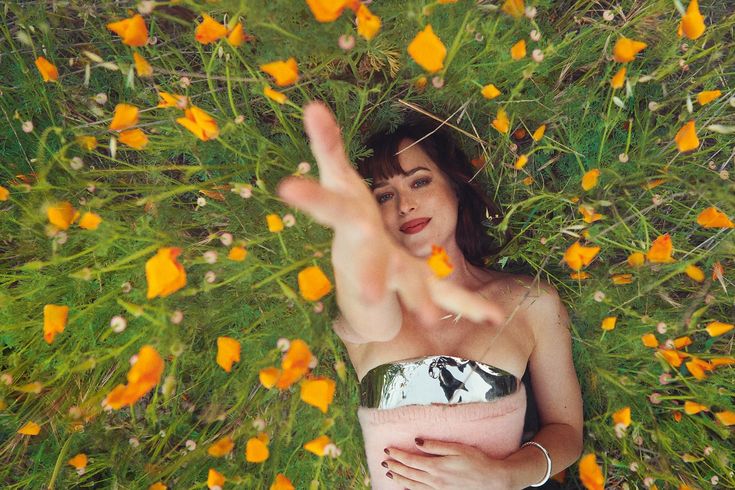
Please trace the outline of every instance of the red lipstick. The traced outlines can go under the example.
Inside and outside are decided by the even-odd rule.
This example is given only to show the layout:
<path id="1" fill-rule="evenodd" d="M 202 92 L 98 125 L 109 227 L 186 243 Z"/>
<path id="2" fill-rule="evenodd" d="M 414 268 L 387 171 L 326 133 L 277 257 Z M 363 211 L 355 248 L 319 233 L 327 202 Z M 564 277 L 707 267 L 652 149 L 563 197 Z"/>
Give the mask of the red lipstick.
<path id="1" fill-rule="evenodd" d="M 419 232 L 427 225 L 431 218 L 419 218 L 407 222 L 403 224 L 400 228 L 401 232 L 408 234 L 414 234 Z"/>

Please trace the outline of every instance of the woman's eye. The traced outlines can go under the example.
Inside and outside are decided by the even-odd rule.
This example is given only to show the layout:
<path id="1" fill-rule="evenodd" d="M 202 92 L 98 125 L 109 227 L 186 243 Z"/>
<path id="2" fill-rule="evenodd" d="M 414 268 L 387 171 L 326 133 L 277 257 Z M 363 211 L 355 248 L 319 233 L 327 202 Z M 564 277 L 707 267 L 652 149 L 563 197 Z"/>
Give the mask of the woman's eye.
<path id="1" fill-rule="evenodd" d="M 414 182 L 414 187 L 419 186 L 417 187 L 422 187 L 429 184 L 432 180 L 429 178 L 423 177 L 425 178 L 421 178 Z M 377 197 L 377 201 L 380 205 L 381 204 L 385 202 L 384 197 L 393 195 L 391 194 L 393 193 L 386 193 Z M 422 184 L 420 185 L 417 184 Z"/>

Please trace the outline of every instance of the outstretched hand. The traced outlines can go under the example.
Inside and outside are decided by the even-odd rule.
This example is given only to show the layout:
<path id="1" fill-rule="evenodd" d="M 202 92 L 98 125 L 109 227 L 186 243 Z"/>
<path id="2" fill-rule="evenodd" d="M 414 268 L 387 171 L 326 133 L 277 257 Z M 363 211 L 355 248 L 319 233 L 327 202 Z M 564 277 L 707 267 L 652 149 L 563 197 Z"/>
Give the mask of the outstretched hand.
<path id="1" fill-rule="evenodd" d="M 449 281 L 437 279 L 425 261 L 411 255 L 387 233 L 384 227 L 379 207 L 369 188 L 347 158 L 340 129 L 331 111 L 324 103 L 314 101 L 304 107 L 304 124 L 319 171 L 319 180 L 302 177 L 286 177 L 279 184 L 276 192 L 285 202 L 310 215 L 313 219 L 335 231 L 332 252 L 332 265 L 347 271 L 362 294 L 362 300 L 367 304 L 377 301 L 384 296 L 386 289 L 396 292 L 406 307 L 429 325 L 434 325 L 449 311 L 462 315 L 476 322 L 489 321 L 498 325 L 504 320 L 501 311 L 497 305 Z"/>

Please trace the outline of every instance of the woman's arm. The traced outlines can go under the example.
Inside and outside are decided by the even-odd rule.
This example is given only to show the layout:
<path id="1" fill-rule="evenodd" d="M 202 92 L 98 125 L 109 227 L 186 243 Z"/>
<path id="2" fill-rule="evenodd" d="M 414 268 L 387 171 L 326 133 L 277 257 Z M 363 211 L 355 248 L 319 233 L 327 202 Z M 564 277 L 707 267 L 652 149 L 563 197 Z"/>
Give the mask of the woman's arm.
<path id="1" fill-rule="evenodd" d="M 552 462 L 551 475 L 555 474 L 575 463 L 580 456 L 583 448 L 583 414 L 581 390 L 573 363 L 568 313 L 556 290 L 550 285 L 542 283 L 540 296 L 527 309 L 535 340 L 529 363 L 534 396 L 537 404 L 541 428 L 532 440 L 543 446 L 548 452 Z M 545 473 L 547 462 L 541 450 L 534 446 L 527 446 L 504 459 L 514 488 L 523 488 L 540 482 Z"/>

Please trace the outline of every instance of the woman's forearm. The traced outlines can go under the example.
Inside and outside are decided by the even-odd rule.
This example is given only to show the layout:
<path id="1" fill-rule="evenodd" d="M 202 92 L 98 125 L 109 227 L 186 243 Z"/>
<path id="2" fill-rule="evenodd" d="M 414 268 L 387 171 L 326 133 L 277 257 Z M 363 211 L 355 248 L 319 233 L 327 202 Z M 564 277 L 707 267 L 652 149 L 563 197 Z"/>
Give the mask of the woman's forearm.
<path id="1" fill-rule="evenodd" d="M 583 447 L 582 434 L 577 432 L 573 427 L 567 424 L 554 423 L 543 426 L 531 440 L 543 446 L 548 452 L 552 462 L 551 476 L 572 465 L 580 458 Z M 533 445 L 529 445 L 508 456 L 504 461 L 508 464 L 507 468 L 509 472 L 513 489 L 521 489 L 540 482 L 545 475 L 547 464 L 546 458 L 541 450 Z"/>

